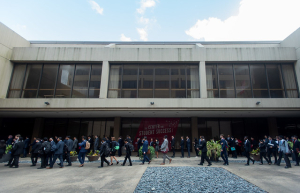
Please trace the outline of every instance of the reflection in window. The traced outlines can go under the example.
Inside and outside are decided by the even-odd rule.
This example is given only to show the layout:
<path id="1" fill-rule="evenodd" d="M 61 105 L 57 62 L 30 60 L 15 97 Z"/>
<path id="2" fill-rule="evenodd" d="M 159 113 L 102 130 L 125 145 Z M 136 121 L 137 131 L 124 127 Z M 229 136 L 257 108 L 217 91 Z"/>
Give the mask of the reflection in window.
<path id="1" fill-rule="evenodd" d="M 137 78 L 138 70 L 136 66 L 126 65 L 123 67 L 123 71 L 122 92 L 122 98 L 137 98 Z"/>
<path id="2" fill-rule="evenodd" d="M 207 97 L 210 98 L 219 98 L 218 81 L 217 69 L 217 65 L 207 65 L 206 68 L 206 77 L 207 93 Z"/>
<path id="3" fill-rule="evenodd" d="M 250 81 L 249 70 L 249 66 L 247 65 L 242 65 L 236 64 L 238 65 L 234 65 L 235 76 L 235 80 L 236 88 L 237 98 L 251 98 L 252 96 Z"/>
<path id="4" fill-rule="evenodd" d="M 153 98 L 153 87 L 154 71 L 153 67 L 149 66 L 140 65 L 139 68 L 139 77 L 138 88 L 139 86 L 138 93 L 138 98 Z"/>
<path id="5" fill-rule="evenodd" d="M 23 83 L 24 77 L 26 66 L 27 65 L 15 65 L 10 86 L 10 89 L 8 97 L 11 98 L 20 98 L 22 85 Z"/>
<path id="6" fill-rule="evenodd" d="M 53 98 L 54 96 L 54 92 L 57 75 L 58 68 L 58 64 L 44 64 L 42 76 L 41 80 L 40 87 L 38 95 L 39 98 Z"/>
<path id="7" fill-rule="evenodd" d="M 88 96 L 88 86 L 90 71 L 90 65 L 76 65 L 76 70 L 74 80 L 73 90 L 72 94 L 72 98 L 87 98 Z"/>
<path id="8" fill-rule="evenodd" d="M 155 83 L 154 87 L 155 89 L 154 94 L 154 98 L 170 98 L 169 87 L 170 89 L 169 72 L 169 68 L 165 67 L 156 67 L 155 70 Z"/>
<path id="9" fill-rule="evenodd" d="M 25 80 L 23 88 L 23 92 L 21 97 L 24 98 L 36 98 L 38 87 L 42 65 L 34 65 L 31 64 L 27 65 L 27 68 Z"/>
<path id="10" fill-rule="evenodd" d="M 250 67 L 252 83 L 253 88 L 254 98 L 268 98 L 269 96 L 268 91 L 268 87 L 266 73 L 265 69 L 264 64 L 258 64 L 252 65 L 251 63 Z"/>
<path id="11" fill-rule="evenodd" d="M 287 64 L 283 64 L 282 67 L 282 72 L 284 76 L 285 84 L 286 91 L 288 99 L 289 98 L 298 98 L 297 84 L 296 81 L 293 65 Z"/>
<path id="12" fill-rule="evenodd" d="M 89 98 L 99 98 L 100 92 L 101 78 L 102 70 L 102 66 L 100 65 L 94 64 L 96 65 L 92 65 L 91 78 L 90 77 L 89 92 Z"/>
<path id="13" fill-rule="evenodd" d="M 110 69 L 109 85 L 108 98 L 121 98 L 121 89 L 122 71 L 122 66 L 120 65 L 112 65 Z"/>
<path id="14" fill-rule="evenodd" d="M 235 98 L 234 84 L 233 73 L 232 65 L 219 65 L 218 68 L 219 72 L 219 76 L 220 94 L 220 98 Z"/>
<path id="15" fill-rule="evenodd" d="M 55 98 L 70 98 L 71 90 L 73 81 L 74 71 L 74 65 L 60 65 L 58 77 L 57 82 L 56 93 Z"/>
<path id="16" fill-rule="evenodd" d="M 271 98 L 285 98 L 283 85 L 281 72 L 280 68 L 280 65 L 266 65 L 267 72 L 269 85 L 270 92 Z"/>

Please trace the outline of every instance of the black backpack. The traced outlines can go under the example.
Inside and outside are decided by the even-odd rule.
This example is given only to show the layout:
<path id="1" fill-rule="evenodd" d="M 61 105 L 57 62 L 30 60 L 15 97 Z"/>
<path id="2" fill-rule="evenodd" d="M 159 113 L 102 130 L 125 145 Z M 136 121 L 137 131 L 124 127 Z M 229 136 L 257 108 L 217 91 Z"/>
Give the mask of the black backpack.
<path id="1" fill-rule="evenodd" d="M 131 144 L 129 144 L 130 151 L 134 151 L 134 146 Z"/>
<path id="2" fill-rule="evenodd" d="M 107 145 L 109 144 L 106 144 L 105 151 L 105 155 L 106 157 L 110 155 L 111 148 Z"/>
<path id="3" fill-rule="evenodd" d="M 46 142 L 46 147 L 45 145 L 44 150 L 45 154 L 46 154 L 50 153 L 51 149 L 51 147 L 50 142 Z"/>

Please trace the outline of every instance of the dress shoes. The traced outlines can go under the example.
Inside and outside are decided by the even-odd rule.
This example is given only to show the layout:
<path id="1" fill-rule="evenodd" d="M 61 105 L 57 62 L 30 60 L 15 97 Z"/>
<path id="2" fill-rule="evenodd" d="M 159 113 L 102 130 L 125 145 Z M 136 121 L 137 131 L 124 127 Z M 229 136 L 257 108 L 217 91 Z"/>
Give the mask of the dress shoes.
<path id="1" fill-rule="evenodd" d="M 36 168 L 39 169 L 46 169 L 43 167 L 38 167 L 40 168 Z"/>
<path id="2" fill-rule="evenodd" d="M 206 166 L 211 166 L 213 164 L 210 163 Z"/>

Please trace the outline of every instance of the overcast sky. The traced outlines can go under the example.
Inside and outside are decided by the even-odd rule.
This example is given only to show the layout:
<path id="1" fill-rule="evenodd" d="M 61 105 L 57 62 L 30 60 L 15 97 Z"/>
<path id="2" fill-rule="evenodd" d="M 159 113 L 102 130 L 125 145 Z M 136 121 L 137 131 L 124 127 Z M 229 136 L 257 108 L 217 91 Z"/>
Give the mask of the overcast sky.
<path id="1" fill-rule="evenodd" d="M 0 0 L 0 21 L 28 40 L 48 40 L 101 41 L 197 41 L 195 40 L 208 41 L 269 40 L 282 40 L 298 28 L 300 27 L 300 0 Z"/>

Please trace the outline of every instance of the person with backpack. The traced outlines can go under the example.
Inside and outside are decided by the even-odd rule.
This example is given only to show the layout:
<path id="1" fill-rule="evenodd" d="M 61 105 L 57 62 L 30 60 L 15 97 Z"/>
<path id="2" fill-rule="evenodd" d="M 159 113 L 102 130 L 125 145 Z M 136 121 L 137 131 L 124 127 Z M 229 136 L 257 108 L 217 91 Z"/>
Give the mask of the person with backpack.
<path id="1" fill-rule="evenodd" d="M 221 156 L 224 162 L 223 166 L 224 165 L 229 165 L 228 160 L 227 148 L 228 146 L 227 142 L 224 137 L 224 134 L 221 134 L 220 136 L 221 140 L 220 143 L 222 147 L 221 148 Z"/>
<path id="2" fill-rule="evenodd" d="M 50 153 L 51 149 L 50 142 L 48 142 L 48 138 L 46 137 L 45 137 L 43 142 L 42 143 L 41 147 L 39 151 L 39 153 L 41 160 L 41 166 L 38 168 L 36 169 L 45 169 L 47 164 L 47 155 Z"/>
<path id="3" fill-rule="evenodd" d="M 245 164 L 245 166 L 249 166 L 249 161 L 250 159 L 253 163 L 254 165 L 255 160 L 251 159 L 250 157 L 251 145 L 250 141 L 249 141 L 247 136 L 245 136 L 244 139 L 245 140 L 244 147 L 245 151 L 245 155 L 247 158 L 247 164 Z"/>
<path id="4" fill-rule="evenodd" d="M 131 157 L 130 159 L 131 153 L 131 151 L 130 144 L 129 144 L 127 139 L 124 140 L 125 144 L 126 156 L 124 161 L 123 164 L 120 165 L 125 166 L 125 164 L 128 158 L 129 162 L 130 165 L 127 166 L 132 166 Z"/>
<path id="5" fill-rule="evenodd" d="M 291 168 L 291 164 L 289 159 L 288 156 L 290 152 L 288 145 L 288 142 L 282 137 L 284 136 L 279 136 L 279 149 L 278 147 L 279 158 L 277 164 L 279 166 L 280 166 L 281 160 L 284 155 L 284 158 L 286 165 L 285 167 L 286 169 Z"/>
<path id="6" fill-rule="evenodd" d="M 90 148 L 90 144 L 91 143 L 87 142 L 87 138 L 86 136 L 82 136 L 82 143 L 80 143 L 77 145 L 81 148 L 80 149 L 78 156 L 78 159 L 80 163 L 80 166 L 78 167 L 83 167 L 84 165 L 85 157 L 86 153 Z"/>
<path id="7" fill-rule="evenodd" d="M 115 159 L 118 165 L 119 163 L 119 162 L 115 156 L 116 152 L 119 148 L 119 144 L 115 141 L 115 137 L 111 137 L 111 142 L 112 140 L 111 144 L 110 159 L 111 160 L 110 165 L 113 165 L 113 159 Z"/>
<path id="8" fill-rule="evenodd" d="M 97 167 L 99 168 L 103 168 L 103 162 L 106 162 L 108 167 L 110 164 L 106 158 L 106 156 L 108 156 L 110 152 L 110 149 L 107 142 L 106 143 L 106 138 L 103 138 L 101 143 L 103 144 L 101 145 L 100 149 L 101 165 Z"/>

